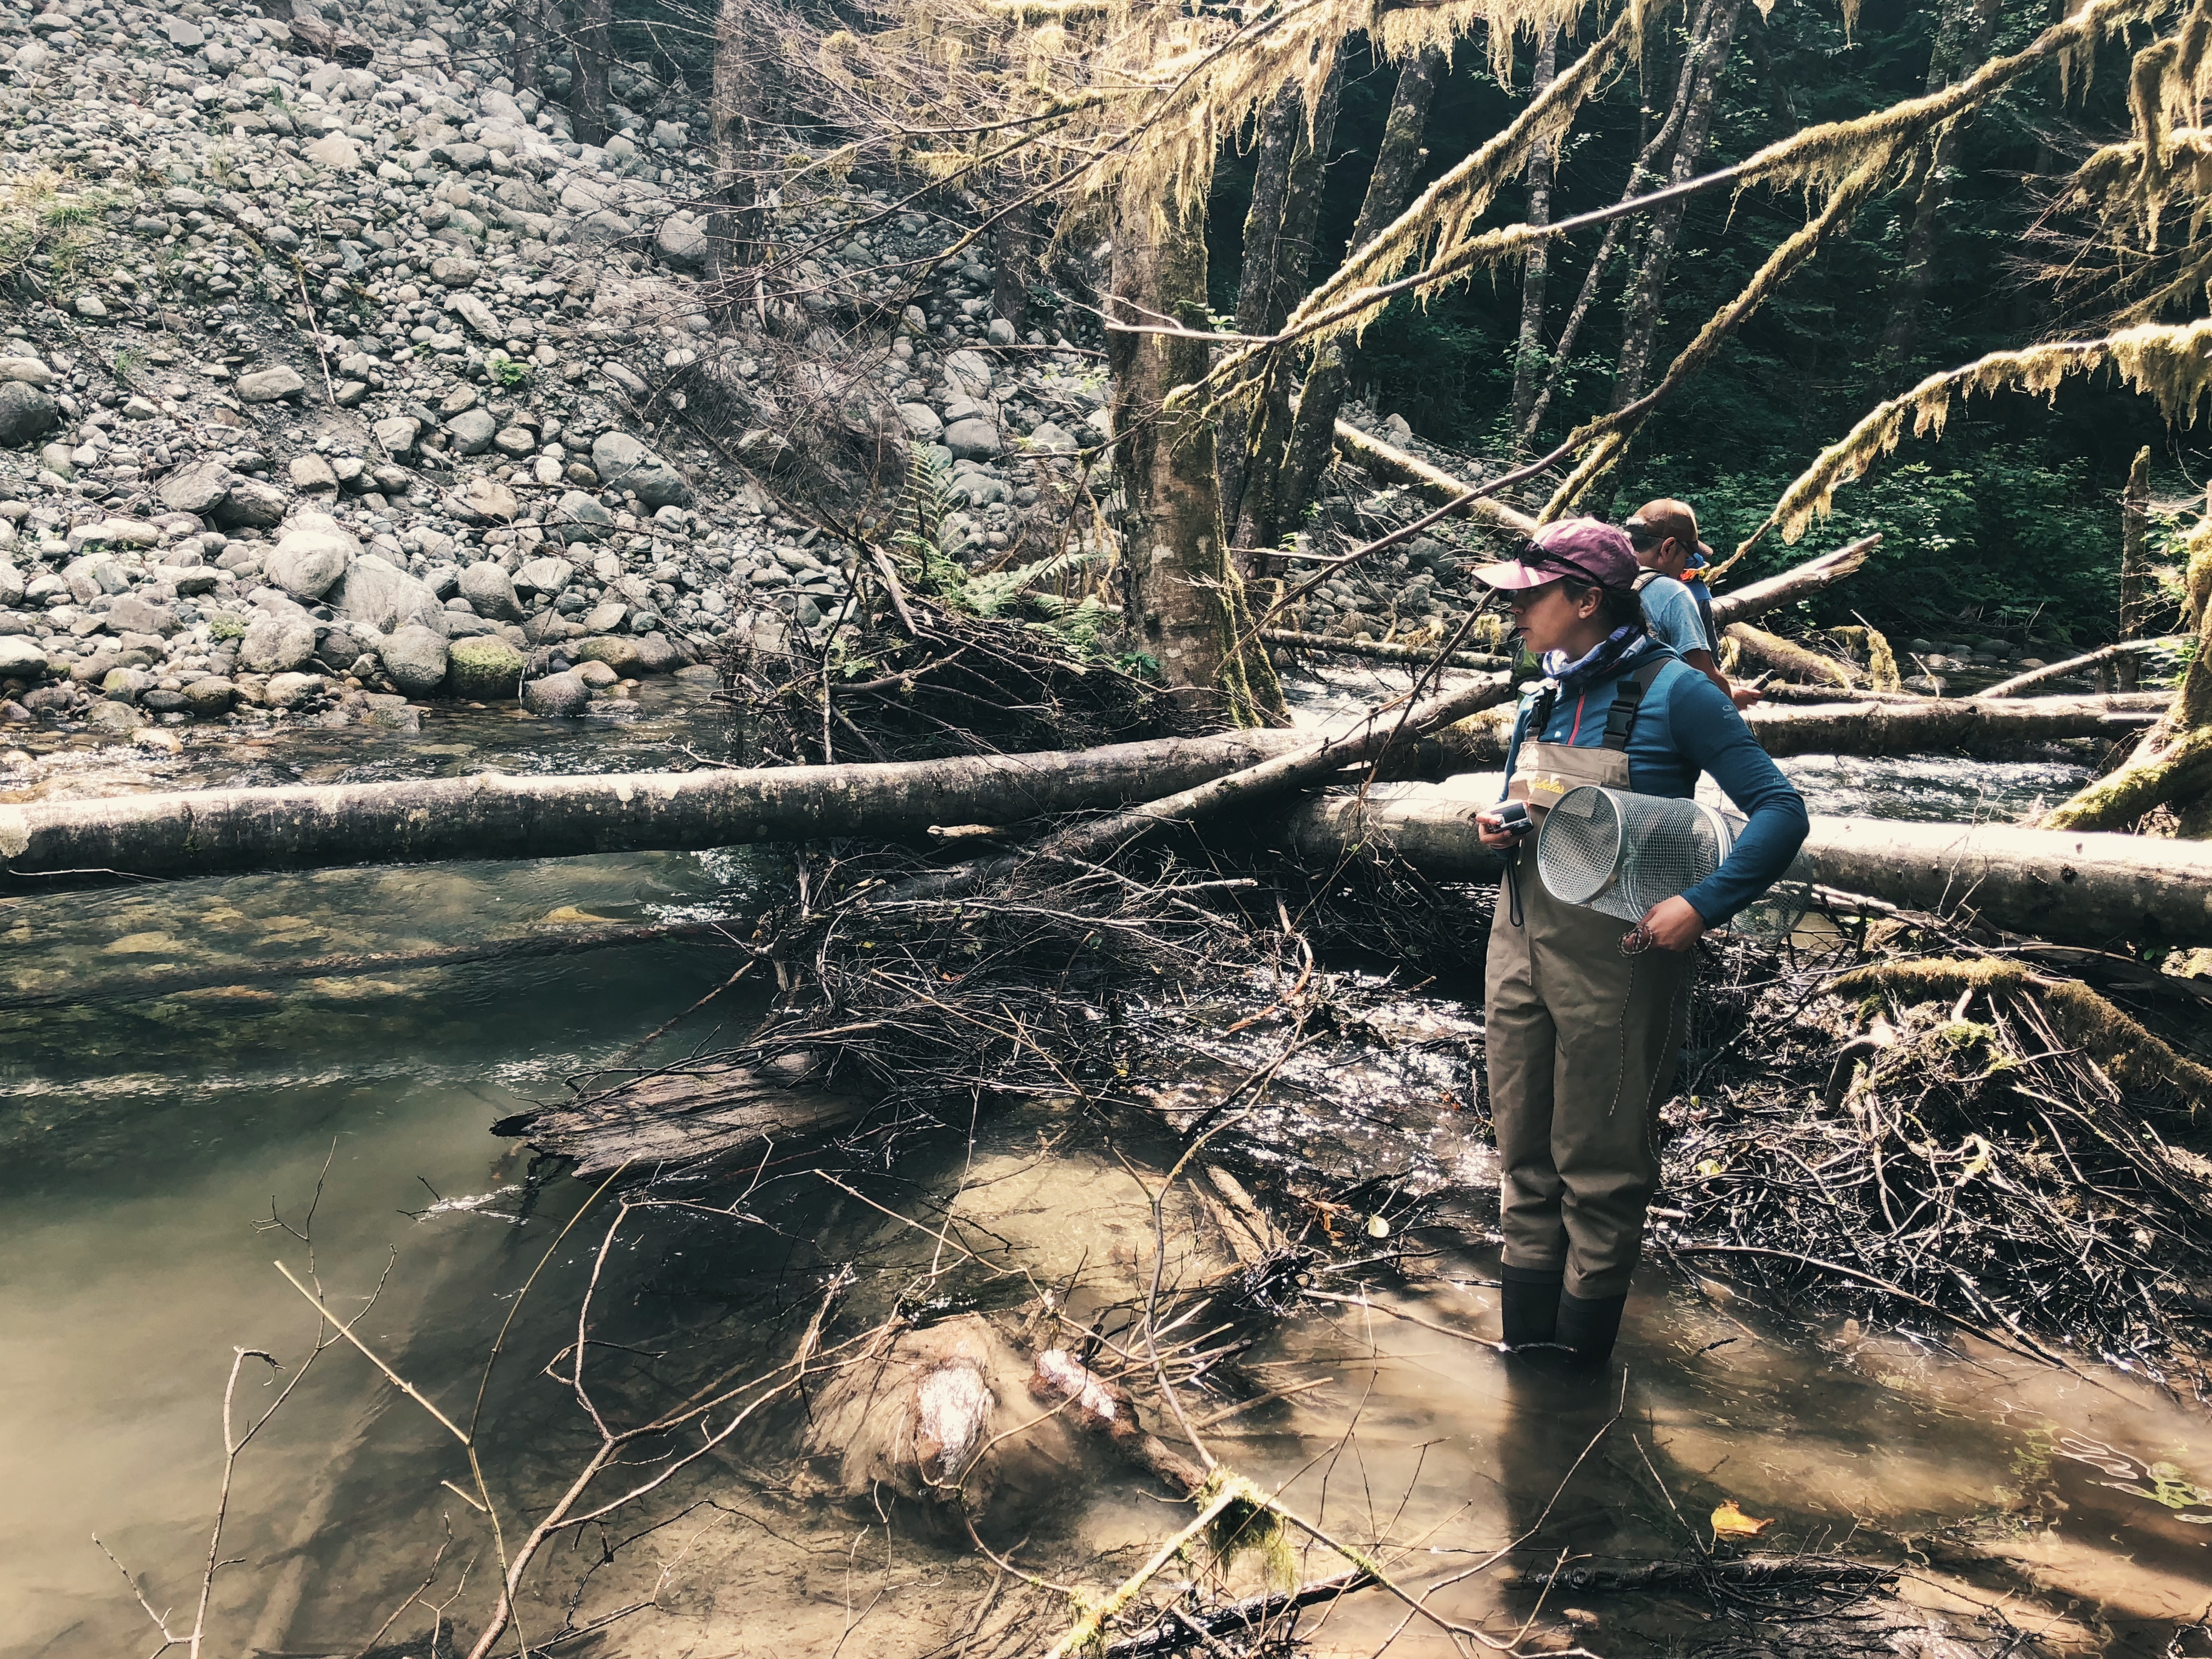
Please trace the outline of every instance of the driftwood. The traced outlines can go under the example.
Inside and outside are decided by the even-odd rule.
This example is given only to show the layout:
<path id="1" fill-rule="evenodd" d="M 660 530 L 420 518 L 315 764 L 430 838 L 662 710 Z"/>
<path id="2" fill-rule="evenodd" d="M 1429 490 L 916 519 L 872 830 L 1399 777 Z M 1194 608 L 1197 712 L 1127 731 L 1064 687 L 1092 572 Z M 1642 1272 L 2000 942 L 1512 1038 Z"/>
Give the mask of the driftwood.
<path id="1" fill-rule="evenodd" d="M 864 1109 L 860 1099 L 805 1085 L 777 1069 L 726 1067 L 646 1074 L 563 1103 L 546 1105 L 495 1122 L 494 1134 L 524 1137 L 539 1152 L 574 1158 L 578 1176 L 597 1177 L 624 1165 L 644 1170 L 660 1161 L 680 1163 L 706 1158 L 744 1146 L 787 1143 L 834 1132 L 850 1124 Z"/>
<path id="2" fill-rule="evenodd" d="M 1088 750 L 959 757 L 921 763 L 574 776 L 514 776 L 485 773 L 463 778 L 373 784 L 222 790 L 0 805 L 0 891 L 42 891 L 92 878 L 199 876 L 247 871 L 458 860 L 532 859 L 647 849 L 679 850 L 842 836 L 924 841 L 932 825 L 1005 823 L 1145 801 L 1313 744 L 1312 733 L 1260 731 L 1114 745 Z"/>
<path id="3" fill-rule="evenodd" d="M 1794 602 L 1856 573 L 1882 538 L 1878 534 L 1863 538 L 1776 575 L 1712 597 L 1714 624 L 1720 629 Z M 1364 433 L 1340 419 L 1334 427 L 1339 445 L 1371 476 L 1410 485 L 1438 506 L 1455 501 L 1472 486 L 1415 456 Z M 1483 499 L 1462 511 L 1499 531 L 1520 536 L 1532 536 L 1540 526 L 1538 520 L 1496 501 Z"/>
<path id="4" fill-rule="evenodd" d="M 1389 662 L 1427 665 L 1437 661 L 1436 648 L 1289 630 L 1264 630 L 1261 636 L 1264 642 L 1322 654 L 1335 653 L 1364 657 Z M 1500 672 L 1511 668 L 1514 658 L 1491 653 L 1455 651 L 1448 658 L 1451 665 L 1480 671 Z"/>
<path id="5" fill-rule="evenodd" d="M 2212 844 L 2124 836 L 1814 816 L 1810 835 L 1786 878 L 1883 900 L 1901 908 L 1942 914 L 1966 911 L 1996 927 L 2062 944 L 2100 948 L 2114 944 L 2192 945 L 2212 943 Z M 1328 861 L 1362 849 L 1389 849 L 1433 879 L 1495 879 L 1501 867 L 1496 856 L 1480 845 L 1472 815 L 1498 797 L 1499 780 L 1493 775 L 1457 779 L 1450 787 L 1412 784 L 1376 786 L 1365 797 L 1329 796 L 1304 803 L 1282 820 L 1283 843 L 1304 858 Z"/>
<path id="6" fill-rule="evenodd" d="M 1951 751 L 1995 757 L 2023 744 L 2087 737 L 2120 738 L 2148 728 L 2160 707 L 2154 696 L 2128 698 L 2057 697 L 1987 702 L 1976 699 L 1864 699 L 1789 708 L 1753 705 L 1743 716 L 1770 754 L 1778 757 L 1830 753 L 1869 756 Z M 1495 717 L 1466 720 L 1441 733 L 1440 741 L 1449 753 L 1468 767 L 1501 765 L 1510 735 L 1510 718 Z"/>
<path id="7" fill-rule="evenodd" d="M 1882 538 L 1878 534 L 1867 536 L 1773 576 L 1711 596 L 1714 626 L 1723 629 L 1796 601 L 1856 573 Z"/>
<path id="8" fill-rule="evenodd" d="M 1742 652 L 1806 681 L 1825 680 L 1847 689 L 1857 686 L 1862 677 L 1849 665 L 1738 621 L 1728 624 L 1722 629 L 1726 639 L 1734 641 Z"/>
<path id="9" fill-rule="evenodd" d="M 1869 1588 L 1892 1583 L 1902 1574 L 1899 1566 L 1833 1556 L 1758 1555 L 1730 1559 L 1623 1560 L 1583 1559 L 1560 1565 L 1555 1554 L 1547 1559 L 1504 1566 L 1499 1572 L 1500 1583 L 1600 1593 L 1697 1589 L 1716 1584 L 1740 1587 Z"/>
<path id="10" fill-rule="evenodd" d="M 2081 672 L 2085 670 L 2144 651 L 2182 643 L 2188 636 L 2166 636 L 2159 638 L 2124 641 L 2094 651 L 2026 672 L 1991 685 L 1977 695 L 1984 697 L 2002 698 L 2015 696 L 2030 687 Z"/>
<path id="11" fill-rule="evenodd" d="M 1410 485 L 1439 505 L 1456 500 L 1472 487 L 1420 459 L 1372 436 L 1340 419 L 1334 423 L 1337 444 L 1371 476 Z M 1461 511 L 1492 528 L 1521 537 L 1531 536 L 1540 527 L 1538 520 L 1494 499 L 1480 499 Z"/>

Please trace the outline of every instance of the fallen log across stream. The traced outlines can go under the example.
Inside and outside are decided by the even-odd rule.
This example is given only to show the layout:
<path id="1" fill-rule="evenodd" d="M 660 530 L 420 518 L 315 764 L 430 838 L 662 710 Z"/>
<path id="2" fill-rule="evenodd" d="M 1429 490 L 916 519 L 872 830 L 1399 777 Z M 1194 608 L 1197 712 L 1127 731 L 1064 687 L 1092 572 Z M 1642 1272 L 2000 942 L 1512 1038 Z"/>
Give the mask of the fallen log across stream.
<path id="1" fill-rule="evenodd" d="M 478 774 L 459 778 L 369 784 L 220 790 L 0 805 L 0 892 L 52 891 L 76 878 L 194 877 L 255 871 L 456 860 L 535 859 L 637 850 L 682 850 L 848 836 L 922 841 L 933 825 L 997 823 L 1143 803 L 1315 744 L 1313 732 L 1256 731 L 1112 745 L 1085 750 L 957 757 L 915 763 L 560 776 Z"/>
<path id="2" fill-rule="evenodd" d="M 2023 744 L 2082 738 L 2128 738 L 2152 726 L 2166 700 L 2155 692 L 2120 697 L 2075 696 L 1984 702 L 1976 699 L 1857 700 L 1784 707 L 1755 704 L 1743 713 L 1766 751 L 1778 758 L 1812 754 L 1887 756 L 1949 751 L 1995 759 Z M 1510 709 L 1466 720 L 1439 735 L 1442 744 L 1462 764 L 1471 768 L 1501 765 L 1510 733 Z"/>
<path id="3" fill-rule="evenodd" d="M 1501 762 L 1511 711 L 1499 708 L 1450 726 L 1416 749 L 1422 726 L 1507 695 L 1500 681 L 1477 678 L 1443 692 L 1418 711 L 1380 711 L 1364 724 L 1325 739 L 1312 729 L 1260 731 L 1053 751 L 888 763 L 562 776 L 499 775 L 369 784 L 207 791 L 0 805 L 0 893 L 44 892 L 100 880 L 203 877 L 258 871 L 457 860 L 538 859 L 641 850 L 685 850 L 847 837 L 920 843 L 945 826 L 999 825 L 1130 806 L 1129 823 L 1194 817 L 1215 805 L 1249 805 L 1264 787 L 1317 781 L 1319 774 L 1396 751 L 1395 774 L 1437 776 Z M 1948 750 L 1990 757 L 2039 740 L 2126 735 L 2150 723 L 2160 704 L 2156 696 L 1857 702 L 1748 710 L 1747 717 L 1771 753 L 1882 755 Z M 1923 908 L 1930 902 L 1824 874 L 1813 878 Z M 2060 941 L 2097 943 L 2130 933 L 2099 924 Z M 1101 825 L 1065 832 L 1089 848 Z"/>
<path id="4" fill-rule="evenodd" d="M 1899 908 L 1945 915 L 1968 912 L 1998 927 L 2061 944 L 2100 948 L 2123 940 L 2138 945 L 2197 945 L 2212 943 L 2212 843 L 2105 834 L 1818 816 L 1787 879 L 1879 899 Z M 1325 860 L 1385 848 L 1434 880 L 1494 880 L 1501 868 L 1496 855 L 1481 846 L 1472 815 L 1499 794 L 1497 775 L 1464 775 L 1448 785 L 1378 785 L 1365 796 L 1331 795 L 1304 802 L 1284 819 L 1284 845 L 1304 859 Z"/>

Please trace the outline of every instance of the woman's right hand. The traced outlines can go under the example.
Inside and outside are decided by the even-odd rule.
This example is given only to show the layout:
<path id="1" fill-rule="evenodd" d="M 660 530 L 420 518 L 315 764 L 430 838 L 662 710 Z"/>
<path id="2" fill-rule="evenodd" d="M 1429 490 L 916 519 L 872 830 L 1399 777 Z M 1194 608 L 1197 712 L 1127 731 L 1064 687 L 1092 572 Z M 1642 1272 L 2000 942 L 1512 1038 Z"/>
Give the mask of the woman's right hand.
<path id="1" fill-rule="evenodd" d="M 1518 845 L 1522 837 L 1510 831 L 1494 811 L 1486 810 L 1477 812 L 1474 820 L 1481 844 L 1487 848 L 1500 851 L 1508 850 Z"/>

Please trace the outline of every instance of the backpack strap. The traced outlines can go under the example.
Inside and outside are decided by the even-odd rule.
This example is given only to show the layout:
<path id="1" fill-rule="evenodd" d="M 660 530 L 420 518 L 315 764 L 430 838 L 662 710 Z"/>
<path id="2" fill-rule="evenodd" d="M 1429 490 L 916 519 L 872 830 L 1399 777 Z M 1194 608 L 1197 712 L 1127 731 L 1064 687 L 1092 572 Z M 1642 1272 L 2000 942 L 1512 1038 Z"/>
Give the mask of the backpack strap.
<path id="1" fill-rule="evenodd" d="M 1661 672 L 1665 668 L 1670 658 L 1663 657 L 1620 680 L 1607 720 L 1601 746 L 1607 750 L 1623 751 L 1627 748 L 1641 705 Z"/>
<path id="2" fill-rule="evenodd" d="M 1632 591 L 1639 593 L 1650 584 L 1659 578 L 1662 573 L 1655 569 L 1647 569 L 1641 572 L 1634 580 L 1632 585 Z"/>

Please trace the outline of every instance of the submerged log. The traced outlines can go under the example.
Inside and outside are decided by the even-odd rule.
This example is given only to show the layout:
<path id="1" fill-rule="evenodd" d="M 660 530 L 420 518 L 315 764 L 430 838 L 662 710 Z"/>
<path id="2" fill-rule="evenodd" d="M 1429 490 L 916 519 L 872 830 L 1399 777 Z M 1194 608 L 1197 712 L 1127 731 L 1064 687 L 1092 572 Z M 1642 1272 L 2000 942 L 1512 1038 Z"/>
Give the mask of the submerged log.
<path id="1" fill-rule="evenodd" d="M 2195 945 L 2212 943 L 2212 844 L 2113 835 L 1817 816 L 1788 879 L 1872 896 L 1905 909 L 1971 915 L 1998 927 L 2069 945 Z M 1365 797 L 1329 796 L 1305 802 L 1282 819 L 1280 835 L 1289 849 L 1316 860 L 1332 860 L 1355 851 L 1388 849 L 1435 879 L 1495 879 L 1501 867 L 1496 855 L 1480 845 L 1472 815 L 1500 793 L 1492 775 L 1460 778 L 1449 786 L 1401 784 L 1376 787 Z"/>
<path id="2" fill-rule="evenodd" d="M 358 785 L 232 789 L 0 805 L 0 891 L 50 891 L 72 879 L 123 877 L 194 877 L 250 871 L 444 860 L 532 859 L 637 850 L 682 850 L 844 836 L 923 840 L 933 824 L 998 823 L 1141 802 L 1314 744 L 1312 732 L 1252 731 L 1212 737 L 1118 744 L 1086 750 L 963 757 L 916 763 L 571 776 L 514 776 L 487 773 L 463 778 Z"/>
<path id="3" fill-rule="evenodd" d="M 2126 699 L 2086 696 L 1984 702 L 1976 699 L 1872 699 L 1789 707 L 1757 705 L 1743 711 L 1746 720 L 1769 753 L 1778 757 L 1812 754 L 1887 756 L 1950 751 L 1995 757 L 2021 744 L 2087 737 L 2121 738 L 2148 728 L 2158 717 L 2158 699 L 2140 695 Z M 1468 767 L 1501 765 L 1510 735 L 1510 711 L 1460 722 L 1439 735 L 1445 750 Z"/>

